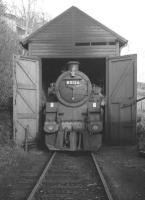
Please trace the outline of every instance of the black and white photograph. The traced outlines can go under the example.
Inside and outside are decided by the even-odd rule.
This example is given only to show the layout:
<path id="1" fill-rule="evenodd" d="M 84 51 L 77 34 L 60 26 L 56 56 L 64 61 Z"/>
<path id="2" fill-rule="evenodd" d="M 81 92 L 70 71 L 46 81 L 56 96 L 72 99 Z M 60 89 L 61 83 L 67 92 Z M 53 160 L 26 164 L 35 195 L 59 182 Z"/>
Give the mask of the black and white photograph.
<path id="1" fill-rule="evenodd" d="M 124 0 L 52 0 L 0 0 L 0 200 L 145 200 L 145 21 L 145 4 L 143 0 L 138 1 Z"/>

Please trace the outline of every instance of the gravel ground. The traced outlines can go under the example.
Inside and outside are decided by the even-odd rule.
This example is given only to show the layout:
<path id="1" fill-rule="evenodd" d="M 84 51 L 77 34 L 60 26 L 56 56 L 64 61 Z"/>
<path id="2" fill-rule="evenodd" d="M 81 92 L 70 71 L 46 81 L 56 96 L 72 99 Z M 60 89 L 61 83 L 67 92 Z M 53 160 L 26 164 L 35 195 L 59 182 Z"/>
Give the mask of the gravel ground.
<path id="1" fill-rule="evenodd" d="M 96 157 L 107 181 L 110 185 L 115 200 L 145 200 L 145 157 L 141 157 L 137 152 L 137 148 L 133 146 L 129 147 L 102 147 L 99 153 L 96 154 Z M 15 148 L 7 145 L 0 145 L 0 200 L 22 200 L 26 198 L 30 192 L 42 170 L 50 154 L 47 152 L 36 151 L 27 153 L 20 149 Z"/>
<path id="2" fill-rule="evenodd" d="M 22 150 L 24 149 L 16 148 L 13 144 L 11 139 L 12 137 L 12 115 L 13 114 L 8 111 L 0 110 L 0 200 L 21 200 L 26 199 L 26 198 L 35 184 L 38 177 L 41 173 L 47 161 L 51 154 L 47 152 L 35 150 L 27 153 Z"/>
<path id="3" fill-rule="evenodd" d="M 10 112 L 0 112 L 0 200 L 24 200 L 31 190 L 43 168 L 50 155 L 48 152 L 42 152 L 38 151 L 26 153 L 21 149 L 14 148 L 11 144 L 12 128 L 12 118 Z M 131 147 L 102 147 L 100 152 L 95 155 L 103 172 L 107 180 L 110 184 L 111 189 L 116 200 L 145 200 L 145 157 L 140 157 L 135 146 Z"/>
<path id="4" fill-rule="evenodd" d="M 135 146 L 129 146 L 127 147 L 102 147 L 102 148 L 99 153 L 96 154 L 96 159 L 97 159 L 105 177 L 110 186 L 112 192 L 115 200 L 145 200 L 145 157 L 142 157 L 138 154 L 137 149 Z"/>
<path id="5" fill-rule="evenodd" d="M 48 156 L 50 156 L 50 153 L 46 152 L 36 151 L 26 153 L 21 149 L 16 148 L 4 145 L 0 145 L 0 200 L 21 200 L 26 199 L 26 198 L 35 184 L 37 179 L 41 173 L 48 159 Z"/>

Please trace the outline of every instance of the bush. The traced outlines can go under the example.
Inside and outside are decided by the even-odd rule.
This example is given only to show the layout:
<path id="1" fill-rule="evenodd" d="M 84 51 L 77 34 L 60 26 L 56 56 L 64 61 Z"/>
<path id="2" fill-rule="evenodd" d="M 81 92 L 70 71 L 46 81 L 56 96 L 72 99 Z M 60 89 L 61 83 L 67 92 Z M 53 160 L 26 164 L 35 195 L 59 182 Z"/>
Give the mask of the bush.
<path id="1" fill-rule="evenodd" d="M 13 55 L 15 54 L 19 54 L 20 49 L 18 37 L 17 35 L 7 24 L 4 17 L 5 13 L 5 6 L 2 2 L 1 0 L 0 1 L 0 95 L 0 108 L 5 108 L 7 109 L 11 107 L 12 105 L 12 83 L 13 65 Z"/>
<path id="2" fill-rule="evenodd" d="M 139 151 L 145 151 L 145 117 L 142 113 L 142 115 L 137 117 L 137 132 L 138 146 Z"/>
<path id="3" fill-rule="evenodd" d="M 12 118 L 11 113 L 6 111 L 2 111 L 0 114 L 0 144 L 9 144 L 11 142 L 13 129 L 12 122 Z"/>

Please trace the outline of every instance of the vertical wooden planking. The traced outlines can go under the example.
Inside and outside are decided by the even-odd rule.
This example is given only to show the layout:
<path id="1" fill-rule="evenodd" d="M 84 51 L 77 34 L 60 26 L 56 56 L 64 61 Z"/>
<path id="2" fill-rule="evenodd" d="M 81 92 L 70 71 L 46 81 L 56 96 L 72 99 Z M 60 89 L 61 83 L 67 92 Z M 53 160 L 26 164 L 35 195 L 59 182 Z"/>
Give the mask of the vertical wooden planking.
<path id="1" fill-rule="evenodd" d="M 17 92 L 16 84 L 17 86 L 16 81 L 16 57 L 17 56 L 13 55 L 13 141 L 16 141 L 16 106 L 15 108 L 16 102 L 16 90 Z"/>
<path id="2" fill-rule="evenodd" d="M 116 42 L 116 56 L 119 56 L 120 55 L 120 51 L 119 42 Z"/>
<path id="3" fill-rule="evenodd" d="M 36 71 L 36 88 L 37 86 L 36 91 L 36 98 L 37 98 L 36 102 L 36 106 L 37 120 L 36 119 L 37 126 L 36 131 L 37 129 L 36 136 L 37 138 L 39 135 L 39 117 L 40 103 L 40 85 L 39 87 L 40 81 L 40 63 L 37 59 L 37 61 L 35 61 L 35 63 L 36 67 L 35 65 Z"/>
<path id="4" fill-rule="evenodd" d="M 110 126 L 109 127 L 110 122 L 110 118 L 109 105 L 109 57 L 106 57 L 106 77 L 105 75 L 106 81 L 106 100 L 105 115 L 105 133 L 104 138 L 106 142 L 106 144 L 109 140 Z"/>
<path id="5" fill-rule="evenodd" d="M 35 140 L 37 136 L 38 132 L 39 122 L 39 64 L 38 60 L 33 59 L 24 57 L 20 57 L 16 56 L 14 60 L 14 90 L 13 113 L 14 111 L 14 139 L 16 143 L 20 145 L 24 142 L 25 138 L 25 130 L 28 125 L 29 127 L 30 132 L 29 139 L 30 140 Z"/>
<path id="6" fill-rule="evenodd" d="M 42 86 L 42 60 L 39 56 L 39 92 L 40 90 L 39 95 L 39 130 L 41 133 L 42 129 L 42 122 L 43 124 L 42 120 L 43 110 L 44 103 L 46 99 L 44 97 Z"/>
<path id="7" fill-rule="evenodd" d="M 108 104 L 108 108 L 109 138 L 112 143 L 117 144 L 131 144 L 135 143 L 136 137 L 136 88 L 137 80 L 136 73 L 137 75 L 136 62 L 136 55 L 127 55 L 129 56 L 124 56 L 113 58 L 109 58 L 108 61 L 108 81 L 109 79 L 108 86 L 108 92 L 107 92 L 109 97 Z"/>

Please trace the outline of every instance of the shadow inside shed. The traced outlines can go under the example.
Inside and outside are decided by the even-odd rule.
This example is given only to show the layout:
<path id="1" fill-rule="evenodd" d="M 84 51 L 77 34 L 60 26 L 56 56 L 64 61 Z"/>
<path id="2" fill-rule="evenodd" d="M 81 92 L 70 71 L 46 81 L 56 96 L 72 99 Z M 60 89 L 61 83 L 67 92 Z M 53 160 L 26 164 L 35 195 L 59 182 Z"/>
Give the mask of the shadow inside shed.
<path id="1" fill-rule="evenodd" d="M 79 61 L 80 65 L 79 70 L 85 73 L 89 78 L 92 84 L 94 83 L 99 86 L 102 87 L 103 91 L 103 94 L 105 94 L 105 90 L 106 74 L 106 59 L 104 58 L 99 58 L 95 59 L 89 58 L 79 58 L 55 59 L 51 59 L 43 58 L 42 61 L 42 88 L 46 98 L 47 99 L 48 88 L 50 85 L 50 83 L 55 83 L 57 79 L 62 72 L 67 70 L 67 63 L 70 61 Z"/>
<path id="2" fill-rule="evenodd" d="M 48 100 L 48 88 L 50 85 L 50 83 L 55 83 L 60 74 L 68 69 L 67 63 L 70 61 L 79 61 L 80 64 L 79 69 L 81 71 L 86 74 L 89 78 L 92 84 L 95 84 L 101 87 L 103 95 L 107 94 L 106 93 L 106 58 L 67 58 L 61 59 L 63 58 L 53 59 L 43 58 L 42 61 L 42 85 L 43 95 L 45 96 L 45 100 Z M 103 132 L 103 140 L 105 140 L 105 132 Z M 104 127 L 105 125 L 105 112 L 104 114 Z M 44 123 L 44 119 L 42 116 L 42 124 Z"/>

